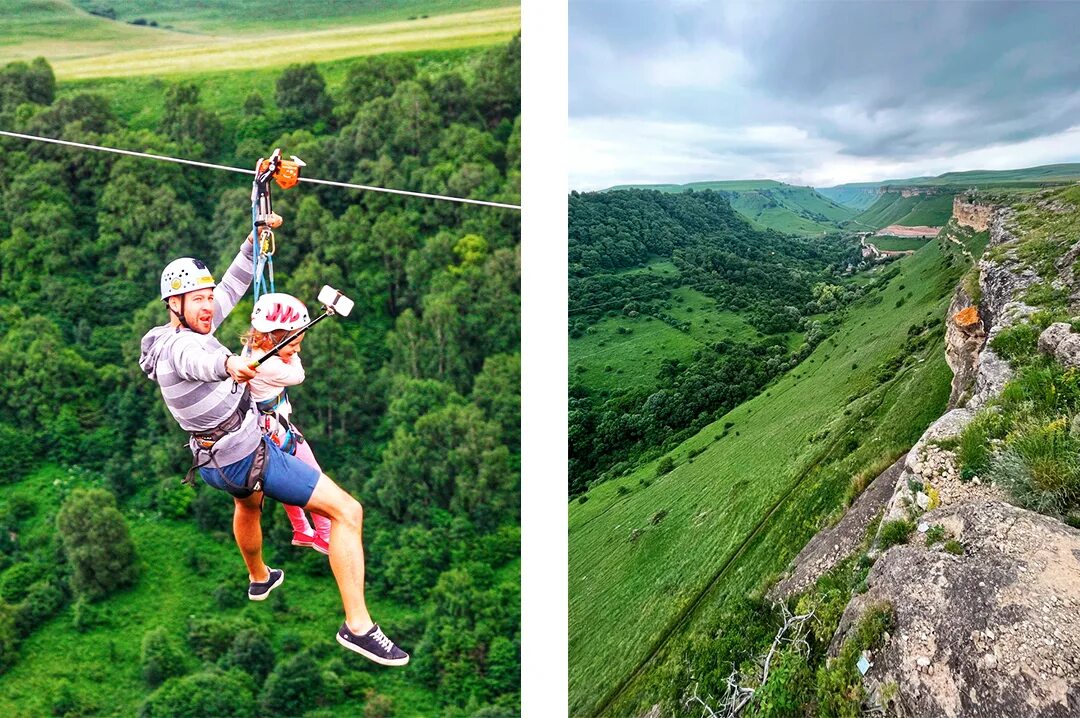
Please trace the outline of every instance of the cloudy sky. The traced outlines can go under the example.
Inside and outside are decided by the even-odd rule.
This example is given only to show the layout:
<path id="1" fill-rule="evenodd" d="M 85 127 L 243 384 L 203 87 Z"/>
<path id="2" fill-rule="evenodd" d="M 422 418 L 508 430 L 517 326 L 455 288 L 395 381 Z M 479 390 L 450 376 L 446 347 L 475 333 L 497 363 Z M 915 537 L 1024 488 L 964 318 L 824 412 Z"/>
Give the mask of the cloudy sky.
<path id="1" fill-rule="evenodd" d="M 937 174 L 951 170 L 1013 168 L 1080 160 L 1080 47 L 1075 30 L 1080 24 L 1080 2 L 1023 3 L 991 2 L 711 2 L 707 0 L 569 0 L 570 188 L 588 190 L 624 183 L 763 178 L 816 186 Z"/>

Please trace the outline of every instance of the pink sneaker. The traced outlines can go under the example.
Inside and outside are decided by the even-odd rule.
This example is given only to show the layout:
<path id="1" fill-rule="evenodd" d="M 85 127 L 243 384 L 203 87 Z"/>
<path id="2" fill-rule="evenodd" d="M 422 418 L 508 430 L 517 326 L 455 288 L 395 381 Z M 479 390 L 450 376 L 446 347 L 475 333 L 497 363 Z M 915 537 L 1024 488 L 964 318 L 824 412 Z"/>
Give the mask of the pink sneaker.
<path id="1" fill-rule="evenodd" d="M 329 543 L 317 535 L 315 535 L 312 539 L 311 547 L 323 554 L 328 556 L 329 550 Z"/>
<path id="2" fill-rule="evenodd" d="M 296 546 L 309 547 L 313 546 L 313 542 L 316 536 L 294 531 L 291 542 L 292 545 Z"/>

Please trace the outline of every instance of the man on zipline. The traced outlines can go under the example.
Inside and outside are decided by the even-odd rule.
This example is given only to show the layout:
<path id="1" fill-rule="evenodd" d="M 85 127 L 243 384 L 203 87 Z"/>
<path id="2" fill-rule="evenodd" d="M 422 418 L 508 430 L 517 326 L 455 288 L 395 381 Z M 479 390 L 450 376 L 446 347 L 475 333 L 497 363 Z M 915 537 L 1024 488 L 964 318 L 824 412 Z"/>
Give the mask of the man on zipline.
<path id="1" fill-rule="evenodd" d="M 364 556 L 361 535 L 363 512 L 360 504 L 325 475 L 285 452 L 260 432 L 257 412 L 244 384 L 257 374 L 242 357 L 233 354 L 212 335 L 247 290 L 253 276 L 253 247 L 250 235 L 218 285 L 204 263 L 192 258 L 176 259 L 161 274 L 161 297 L 171 314 L 169 323 L 150 330 L 142 339 L 140 367 L 159 386 L 166 405 L 181 427 L 191 435 L 189 445 L 196 459 L 187 481 L 197 468 L 204 482 L 235 497 L 233 531 L 249 573 L 248 598 L 261 602 L 284 581 L 284 571 L 266 566 L 262 559 L 261 507 L 264 493 L 276 500 L 324 515 L 332 521 L 329 559 L 345 609 L 345 620 L 335 637 L 339 643 L 379 664 L 397 666 L 406 664 L 410 657 L 393 643 L 370 618 L 364 598 Z"/>

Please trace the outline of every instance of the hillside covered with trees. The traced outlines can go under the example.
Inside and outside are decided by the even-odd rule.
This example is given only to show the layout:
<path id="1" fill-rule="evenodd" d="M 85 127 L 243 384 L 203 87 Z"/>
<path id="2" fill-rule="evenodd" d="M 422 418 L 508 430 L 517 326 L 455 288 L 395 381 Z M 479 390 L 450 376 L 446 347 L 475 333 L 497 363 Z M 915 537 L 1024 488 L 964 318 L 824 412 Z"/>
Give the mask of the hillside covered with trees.
<path id="1" fill-rule="evenodd" d="M 808 239 L 755 229 L 716 191 L 665 193 L 653 190 L 621 190 L 601 193 L 571 194 L 569 201 L 569 331 L 571 339 L 570 420 L 570 494 L 581 494 L 592 482 L 613 476 L 677 443 L 754 394 L 771 379 L 796 364 L 827 336 L 836 319 L 830 314 L 860 295 L 862 288 L 842 278 L 849 266 L 860 262 L 855 243 L 835 236 Z M 612 335 L 587 346 L 592 355 L 639 352 L 642 363 L 655 357 L 660 366 L 656 375 L 621 380 L 618 387 L 602 387 L 590 380 L 583 364 L 575 368 L 575 348 L 610 330 Z M 643 340 L 631 349 L 608 344 L 619 335 L 648 334 L 659 322 L 668 326 L 665 342 Z M 701 300 L 693 321 L 679 311 L 685 289 Z M 677 359 L 664 352 L 677 344 L 681 334 L 689 347 Z M 722 328 L 725 322 L 740 324 L 737 334 Z"/>
<path id="2" fill-rule="evenodd" d="M 239 175 L 0 137 L 0 431 L 10 458 L 0 480 L 0 711 L 7 715 L 365 715 L 513 716 L 519 714 L 520 220 L 518 212 L 308 185 L 275 194 L 275 210 L 285 218 L 274 259 L 278 290 L 296 294 L 314 311 L 318 288 L 329 283 L 357 301 L 351 316 L 322 322 L 303 344 L 307 381 L 291 393 L 297 419 L 326 472 L 364 504 L 369 597 L 373 613 L 413 656 L 412 664 L 396 673 L 354 661 L 332 641 L 342 611 L 325 557 L 290 545 L 285 513 L 268 500 L 263 523 L 267 561 L 291 576 L 271 602 L 250 605 L 243 595 L 248 580 L 231 535 L 232 501 L 222 492 L 179 485 L 191 457 L 156 388 L 137 367 L 140 336 L 168 319 L 157 295 L 160 270 L 171 258 L 194 255 L 222 273 L 250 228 L 250 184 Z M 245 167 L 277 146 L 304 159 L 314 177 L 515 203 L 520 193 L 520 52 L 517 38 L 508 45 L 451 53 L 377 56 L 350 62 L 341 84 L 330 87 L 315 64 L 287 66 L 273 85 L 251 89 L 239 120 L 227 120 L 203 81 L 227 85 L 228 76 L 194 77 L 167 85 L 158 128 L 132 130 L 103 93 L 58 91 L 48 62 L 12 63 L 0 70 L 0 129 Z M 250 298 L 238 306 L 216 335 L 236 351 L 251 308 Z"/>

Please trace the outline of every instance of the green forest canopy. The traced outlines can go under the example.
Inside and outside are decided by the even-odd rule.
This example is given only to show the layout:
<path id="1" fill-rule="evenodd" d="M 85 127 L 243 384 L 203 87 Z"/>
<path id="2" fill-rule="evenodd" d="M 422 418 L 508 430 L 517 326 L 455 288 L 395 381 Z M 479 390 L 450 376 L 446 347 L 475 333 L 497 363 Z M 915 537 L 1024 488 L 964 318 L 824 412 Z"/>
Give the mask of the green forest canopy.
<path id="1" fill-rule="evenodd" d="M 516 212 L 303 185 L 275 195 L 275 210 L 285 218 L 275 257 L 277 287 L 312 302 L 321 284 L 330 283 L 357 301 L 349 320 L 323 322 L 304 344 L 308 380 L 294 392 L 295 417 L 327 472 L 365 504 L 369 591 L 401 602 L 416 663 L 405 683 L 438 697 L 439 715 L 514 715 L 519 709 L 520 624 L 517 569 L 519 528 L 520 218 Z M 4 378 L 0 433 L 17 455 L 0 482 L 17 482 L 46 464 L 75 465 L 128 519 L 148 512 L 166 522 L 195 522 L 212 540 L 229 545 L 229 497 L 204 488 L 193 493 L 177 484 L 191 458 L 154 385 L 137 369 L 138 339 L 148 328 L 167 320 L 156 294 L 158 272 L 171 257 L 201 256 L 220 273 L 243 239 L 250 223 L 249 188 L 232 175 L 0 137 L 0 373 Z M 241 122 L 225 122 L 201 101 L 197 81 L 169 87 L 158 129 L 131 131 L 112 113 L 109 97 L 86 92 L 57 100 L 51 68 L 41 59 L 0 69 L 0 129 L 249 167 L 275 146 L 302 157 L 319 176 L 399 188 L 520 203 L 520 53 L 517 39 L 508 45 L 453 56 L 453 61 L 422 69 L 412 57 L 381 56 L 357 61 L 339 87 L 327 88 L 315 64 L 288 67 L 273 88 L 249 94 Z M 0 670 L 19 660 L 18 645 L 74 600 L 88 606 L 140 579 L 135 571 L 122 583 L 84 591 L 72 578 L 54 530 L 44 543 L 23 540 L 61 507 L 1 505 L 0 586 L 14 587 L 0 596 Z M 147 656 L 144 715 L 196 714 L 231 686 L 228 652 L 203 650 L 195 625 L 173 648 L 185 656 L 183 675 L 164 677 Z M 263 692 L 216 711 L 246 713 L 257 698 L 265 711 L 292 712 L 297 693 L 281 684 L 291 654 L 279 654 Z M 251 307 L 248 299 L 217 332 L 234 349 Z M 244 590 L 239 558 L 222 572 L 222 580 Z M 229 593 L 209 610 L 230 628 Z M 269 509 L 265 526 L 271 541 L 283 517 Z M 319 590 L 336 590 L 327 574 Z"/>
<path id="2" fill-rule="evenodd" d="M 683 332 L 690 328 L 673 317 L 669 303 L 676 287 L 690 287 L 714 300 L 716 308 L 740 313 L 757 332 L 757 340 L 749 342 L 724 337 L 695 351 L 690 361 L 664 360 L 655 385 L 631 385 L 612 391 L 598 390 L 578 381 L 572 366 L 569 391 L 570 495 L 583 493 L 591 483 L 609 478 L 677 443 L 754 394 L 772 378 L 799 362 L 828 334 L 833 320 L 821 316 L 853 300 L 862 290 L 842 283 L 841 275 L 859 260 L 855 243 L 835 237 L 799 238 L 754 228 L 732 209 L 724 195 L 711 190 L 674 193 L 634 189 L 591 193 L 571 193 L 569 200 L 569 332 L 572 339 L 582 336 L 604 317 L 622 317 L 627 332 L 644 321 L 660 320 Z M 626 272 L 659 258 L 670 259 L 677 273 Z M 805 332 L 804 344 L 789 353 L 786 332 Z"/>

